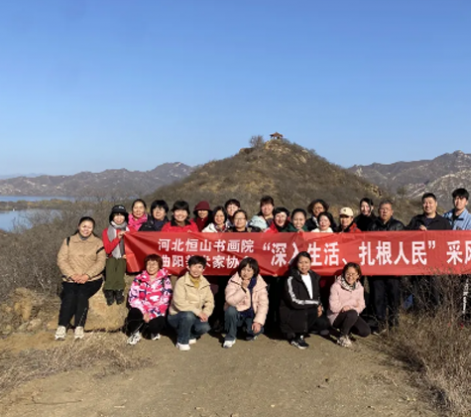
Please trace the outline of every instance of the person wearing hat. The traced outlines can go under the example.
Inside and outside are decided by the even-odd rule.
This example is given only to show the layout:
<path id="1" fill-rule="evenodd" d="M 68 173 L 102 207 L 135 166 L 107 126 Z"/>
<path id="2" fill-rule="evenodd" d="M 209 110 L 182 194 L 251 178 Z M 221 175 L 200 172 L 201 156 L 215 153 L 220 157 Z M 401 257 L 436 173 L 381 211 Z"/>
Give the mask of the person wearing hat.
<path id="1" fill-rule="evenodd" d="M 211 209 L 209 203 L 206 201 L 200 201 L 195 207 L 193 212 L 195 217 L 194 220 L 200 232 L 204 230 L 203 229 L 207 227 L 210 222 L 211 214 Z"/>
<path id="2" fill-rule="evenodd" d="M 109 226 L 103 231 L 102 238 L 107 257 L 105 271 L 105 281 L 103 289 L 107 304 L 111 306 L 116 300 L 116 304 L 122 304 L 125 300 L 124 292 L 125 286 L 125 282 L 124 278 L 126 271 L 126 257 L 124 247 L 124 234 L 129 231 L 128 222 L 128 213 L 123 205 L 115 205 L 112 209 L 109 218 Z"/>
<path id="3" fill-rule="evenodd" d="M 344 207 L 340 209 L 339 216 L 340 220 L 339 233 L 350 233 L 361 232 L 361 231 L 357 226 L 354 221 L 354 215 L 353 210 L 349 207 Z"/>

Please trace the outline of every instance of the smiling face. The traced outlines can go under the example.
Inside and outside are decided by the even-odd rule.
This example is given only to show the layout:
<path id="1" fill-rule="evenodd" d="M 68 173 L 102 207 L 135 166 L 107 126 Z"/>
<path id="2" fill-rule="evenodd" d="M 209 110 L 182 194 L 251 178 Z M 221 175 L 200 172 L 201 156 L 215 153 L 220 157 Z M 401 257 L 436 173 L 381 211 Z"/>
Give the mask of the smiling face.
<path id="1" fill-rule="evenodd" d="M 319 229 L 322 231 L 326 231 L 327 230 L 331 227 L 331 223 L 328 217 L 324 215 L 320 216 L 320 217 L 318 221 L 319 225 Z"/>
<path id="2" fill-rule="evenodd" d="M 177 223 L 183 223 L 187 220 L 188 216 L 188 212 L 186 210 L 178 209 L 179 210 L 175 210 L 173 213 L 174 218 Z"/>
<path id="3" fill-rule="evenodd" d="M 302 229 L 306 222 L 306 219 L 303 213 L 301 212 L 297 212 L 293 217 L 292 222 L 294 226 L 297 230 L 302 230 Z"/>
<path id="4" fill-rule="evenodd" d="M 159 270 L 159 263 L 155 260 L 149 260 L 146 265 L 146 270 L 150 276 L 155 276 Z"/>
<path id="5" fill-rule="evenodd" d="M 217 226 L 223 226 L 225 222 L 225 218 L 224 213 L 220 210 L 218 210 L 214 215 L 214 222 L 216 225 Z"/>
<path id="6" fill-rule="evenodd" d="M 353 285 L 360 277 L 360 276 L 357 271 L 354 267 L 350 267 L 346 270 L 345 275 L 345 280 L 349 283 L 347 284 Z"/>
<path id="7" fill-rule="evenodd" d="M 391 204 L 387 203 L 383 204 L 382 204 L 379 209 L 379 216 L 382 222 L 385 224 L 392 218 L 394 212 L 393 211 Z"/>
<path id="8" fill-rule="evenodd" d="M 344 230 L 350 226 L 353 221 L 353 217 L 348 216 L 344 215 L 340 216 L 340 223 L 342 230 Z"/>
<path id="9" fill-rule="evenodd" d="M 162 221 L 165 217 L 166 216 L 166 212 L 164 208 L 158 206 L 153 209 L 152 214 L 153 218 L 159 221 Z"/>
<path id="10" fill-rule="evenodd" d="M 428 197 L 423 200 L 422 204 L 424 213 L 428 216 L 432 217 L 436 215 L 437 205 L 437 203 L 435 199 L 431 197 Z"/>
<path id="11" fill-rule="evenodd" d="M 145 213 L 145 207 L 143 203 L 139 201 L 135 203 L 132 209 L 132 214 L 134 218 L 138 219 L 142 217 Z"/>
<path id="12" fill-rule="evenodd" d="M 361 204 L 360 209 L 361 213 L 365 216 L 370 216 L 371 212 L 372 212 L 372 208 L 367 202 L 363 201 Z"/>
<path id="13" fill-rule="evenodd" d="M 307 275 L 311 267 L 311 262 L 309 258 L 302 256 L 298 259 L 297 267 L 299 271 L 302 275 Z"/>
<path id="14" fill-rule="evenodd" d="M 199 279 L 201 277 L 204 270 L 204 268 L 202 264 L 195 264 L 188 267 L 191 276 L 195 279 Z"/>
<path id="15" fill-rule="evenodd" d="M 261 206 L 261 212 L 264 218 L 268 218 L 272 217 L 274 207 L 272 204 L 268 203 Z"/>
<path id="16" fill-rule="evenodd" d="M 198 210 L 197 213 L 198 217 L 202 219 L 204 219 L 208 217 L 209 211 L 205 210 Z"/>
<path id="17" fill-rule="evenodd" d="M 121 213 L 115 213 L 113 217 L 113 220 L 116 225 L 121 225 L 123 224 L 125 220 L 125 216 Z"/>
<path id="18" fill-rule="evenodd" d="M 288 217 L 286 213 L 282 212 L 275 214 L 274 220 L 275 224 L 279 227 L 283 227 L 286 223 L 287 217 Z"/>
<path id="19" fill-rule="evenodd" d="M 92 222 L 88 220 L 86 220 L 79 224 L 78 229 L 80 235 L 85 238 L 89 237 L 93 232 L 94 227 Z"/>
<path id="20" fill-rule="evenodd" d="M 245 231 L 247 223 L 247 220 L 243 212 L 240 212 L 235 215 L 233 220 L 236 230 L 240 232 L 241 231 Z"/>
<path id="21" fill-rule="evenodd" d="M 320 203 L 316 203 L 313 208 L 313 215 L 316 217 L 321 213 L 325 211 L 324 206 Z"/>
<path id="22" fill-rule="evenodd" d="M 458 196 L 454 198 L 454 204 L 455 212 L 460 213 L 465 209 L 468 202 L 469 201 L 465 198 L 467 197 Z"/>
<path id="23" fill-rule="evenodd" d="M 234 214 L 239 208 L 237 205 L 232 203 L 233 204 L 229 204 L 226 208 L 226 210 L 229 216 L 232 217 Z"/>

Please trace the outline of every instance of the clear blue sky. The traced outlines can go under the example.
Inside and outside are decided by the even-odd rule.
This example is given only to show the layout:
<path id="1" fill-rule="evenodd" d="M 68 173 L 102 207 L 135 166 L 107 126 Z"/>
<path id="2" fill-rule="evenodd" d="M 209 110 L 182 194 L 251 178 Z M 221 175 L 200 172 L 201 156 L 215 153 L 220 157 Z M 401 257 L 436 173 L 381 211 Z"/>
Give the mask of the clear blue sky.
<path id="1" fill-rule="evenodd" d="M 108 168 L 151 169 L 161 163 L 179 161 L 193 165 L 229 156 L 246 146 L 251 135 L 277 132 L 342 166 L 432 158 L 459 149 L 471 154 L 471 1 L 467 0 L 292 0 L 13 0 L 0 0 L 0 174 L 29 173 L 69 174 L 85 170 L 100 171 Z"/>

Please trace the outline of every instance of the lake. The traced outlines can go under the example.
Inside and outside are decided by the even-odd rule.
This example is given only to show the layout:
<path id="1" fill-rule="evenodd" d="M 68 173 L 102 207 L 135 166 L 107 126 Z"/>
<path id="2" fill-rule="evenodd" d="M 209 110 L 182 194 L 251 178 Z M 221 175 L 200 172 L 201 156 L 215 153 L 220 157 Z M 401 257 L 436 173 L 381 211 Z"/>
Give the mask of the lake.
<path id="1" fill-rule="evenodd" d="M 15 224 L 24 226 L 28 227 L 28 216 L 35 213 L 41 210 L 18 210 L 16 211 L 0 211 L 0 229 L 8 231 L 12 230 Z M 71 197 L 61 197 L 39 196 L 0 196 L 0 201 L 8 202 L 27 201 L 37 201 L 57 199 L 66 200 L 75 200 Z"/>

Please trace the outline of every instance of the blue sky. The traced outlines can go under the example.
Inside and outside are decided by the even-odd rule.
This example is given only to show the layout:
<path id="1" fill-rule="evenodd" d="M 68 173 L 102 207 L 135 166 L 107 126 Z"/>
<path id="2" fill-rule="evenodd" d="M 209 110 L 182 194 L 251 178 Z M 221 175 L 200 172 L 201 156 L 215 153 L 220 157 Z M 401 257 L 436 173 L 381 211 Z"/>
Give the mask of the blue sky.
<path id="1" fill-rule="evenodd" d="M 254 134 L 267 136 L 275 131 L 342 166 L 432 158 L 458 149 L 471 154 L 471 2 L 467 0 L 440 1 L 428 0 L 336 0 L 166 0 L 75 0 L 17 0 L 0 2 L 0 138 L 3 146 L 0 155 L 0 175 L 19 173 L 69 174 L 85 170 L 100 171 L 108 168 L 151 169 L 160 163 L 180 161 L 192 165 L 236 154 Z"/>

